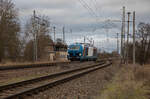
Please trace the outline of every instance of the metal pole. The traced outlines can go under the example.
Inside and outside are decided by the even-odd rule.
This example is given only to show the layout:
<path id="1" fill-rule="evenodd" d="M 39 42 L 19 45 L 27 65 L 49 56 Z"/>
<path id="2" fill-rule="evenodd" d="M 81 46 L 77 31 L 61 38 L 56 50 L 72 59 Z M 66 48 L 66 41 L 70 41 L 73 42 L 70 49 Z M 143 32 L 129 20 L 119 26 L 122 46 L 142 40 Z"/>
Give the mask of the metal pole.
<path id="1" fill-rule="evenodd" d="M 119 55 L 119 39 L 118 36 L 119 38 L 119 33 L 117 33 L 117 52 Z"/>
<path id="2" fill-rule="evenodd" d="M 126 54 L 125 45 L 125 33 L 126 35 L 125 30 L 125 7 L 123 7 L 123 61 L 125 64 L 125 52 Z"/>
<path id="3" fill-rule="evenodd" d="M 85 43 L 85 35 L 84 37 L 84 45 Z"/>
<path id="4" fill-rule="evenodd" d="M 33 12 L 34 22 L 33 26 L 34 36 L 34 50 L 33 48 L 34 52 L 34 61 L 38 60 L 37 59 L 37 47 L 36 36 L 35 23 L 35 19 L 36 15 L 35 14 L 35 9 Z"/>
<path id="5" fill-rule="evenodd" d="M 120 46 L 121 48 L 120 48 L 121 50 L 120 50 L 120 55 L 121 55 L 121 63 L 123 63 L 123 20 L 122 20 L 122 28 L 121 28 L 121 46 Z M 123 18 L 122 18 L 123 19 Z"/>
<path id="6" fill-rule="evenodd" d="M 133 64 L 135 64 L 135 10 L 133 13 Z"/>
<path id="7" fill-rule="evenodd" d="M 128 60 L 129 48 L 129 32 L 130 20 L 130 14 L 132 13 L 128 12 L 127 15 L 128 13 L 128 22 L 127 20 L 128 24 L 127 35 L 127 40 L 126 53 L 126 62 L 128 65 Z"/>
<path id="8" fill-rule="evenodd" d="M 65 27 L 63 27 L 63 43 L 65 43 Z"/>
<path id="9" fill-rule="evenodd" d="M 93 41 L 93 47 L 94 45 L 94 39 Z"/>
<path id="10" fill-rule="evenodd" d="M 74 39 L 72 35 L 72 29 L 70 29 L 70 39 L 74 40 L 72 39 Z M 69 43 L 70 43 L 70 42 L 69 41 Z"/>
<path id="11" fill-rule="evenodd" d="M 55 41 L 55 31 L 56 27 L 55 26 L 53 27 L 54 31 L 54 43 Z"/>
<path id="12" fill-rule="evenodd" d="M 125 30 L 125 7 L 123 5 L 123 10 L 122 19 L 122 23 L 121 36 L 121 63 L 124 63 L 124 44 Z"/>

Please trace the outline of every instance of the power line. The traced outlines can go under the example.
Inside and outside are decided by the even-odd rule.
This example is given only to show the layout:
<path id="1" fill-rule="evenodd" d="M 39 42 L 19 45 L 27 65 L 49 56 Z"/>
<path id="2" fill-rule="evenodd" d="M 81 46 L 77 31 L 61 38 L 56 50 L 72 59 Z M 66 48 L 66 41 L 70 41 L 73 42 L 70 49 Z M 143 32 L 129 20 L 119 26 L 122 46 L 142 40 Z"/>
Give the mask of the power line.
<path id="1" fill-rule="evenodd" d="M 94 10 L 88 5 L 88 3 L 83 0 L 78 0 L 82 6 L 86 9 L 93 18 L 97 18 L 95 20 L 96 23 L 98 23 L 98 17 Z M 95 28 L 91 30 L 91 34 L 92 33 L 94 29 L 94 32 L 96 30 L 96 26 L 93 27 L 92 23 L 91 25 L 90 23 L 91 27 Z"/>
<path id="2" fill-rule="evenodd" d="M 98 17 L 94 10 L 87 4 L 88 3 L 83 0 L 78 0 L 85 9 L 87 9 L 90 14 L 95 17 Z"/>
<path id="3" fill-rule="evenodd" d="M 93 16 L 93 15 L 88 7 L 85 5 L 84 4 L 81 0 L 78 0 L 83 7 L 88 11 L 91 16 Z"/>
<path id="4" fill-rule="evenodd" d="M 98 2 L 96 0 L 92 0 L 96 11 L 98 11 L 98 7 L 97 6 Z"/>
<path id="5" fill-rule="evenodd" d="M 93 9 L 91 9 L 93 8 L 89 6 L 88 3 L 83 0 L 79 0 L 79 1 L 84 8 L 88 11 L 91 16 L 95 18 L 95 21 L 98 25 L 99 23 L 99 18 L 97 13 L 95 12 L 98 12 Z M 93 33 L 95 31 L 96 31 L 97 27 L 95 25 L 92 30 Z M 95 0 L 95 5 L 97 1 Z M 98 9 L 97 7 L 96 9 Z M 94 2 L 94 1 L 93 0 L 93 2 Z M 94 31 L 93 31 L 93 30 L 94 30 Z"/>
<path id="6" fill-rule="evenodd" d="M 87 7 L 95 16 L 96 17 L 98 17 L 96 13 L 88 4 L 86 4 L 88 3 L 83 0 L 80 1 L 84 1 L 83 2 Z"/>

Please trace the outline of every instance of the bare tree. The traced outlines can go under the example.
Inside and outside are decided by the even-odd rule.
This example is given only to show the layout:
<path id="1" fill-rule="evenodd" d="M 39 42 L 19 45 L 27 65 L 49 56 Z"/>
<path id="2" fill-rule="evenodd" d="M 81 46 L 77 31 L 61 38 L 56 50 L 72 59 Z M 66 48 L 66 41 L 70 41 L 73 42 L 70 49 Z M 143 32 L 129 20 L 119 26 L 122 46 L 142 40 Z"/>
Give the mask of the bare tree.
<path id="1" fill-rule="evenodd" d="M 34 52 L 33 48 L 34 50 L 35 37 L 36 35 L 36 40 L 37 48 L 38 56 L 37 54 L 38 59 L 40 59 L 42 55 L 43 51 L 44 53 L 44 49 L 46 46 L 50 46 L 51 42 L 52 44 L 53 42 L 49 34 L 50 30 L 50 23 L 48 17 L 44 16 L 38 16 L 37 15 L 38 19 L 35 19 L 32 15 L 30 19 L 30 20 L 27 21 L 25 28 L 25 36 L 24 38 L 26 39 L 24 39 L 26 43 L 25 46 L 24 56 L 26 60 L 31 61 L 35 60 L 34 59 Z"/>
<path id="2" fill-rule="evenodd" d="M 7 59 L 16 60 L 16 58 L 17 58 L 19 54 L 19 49 L 20 51 L 19 47 L 20 43 L 19 36 L 20 27 L 17 11 L 14 4 L 13 4 L 11 0 L 0 0 L 0 61 L 1 63 L 2 59 L 6 58 Z"/>
<path id="3" fill-rule="evenodd" d="M 148 51 L 147 47 L 148 43 L 148 38 L 149 40 L 148 36 L 149 34 L 147 30 L 148 28 L 148 24 L 142 23 L 141 22 L 138 26 L 138 29 L 139 41 L 140 46 L 138 47 L 140 48 L 139 51 L 140 52 L 139 57 L 140 64 L 145 64 L 145 63 L 147 59 L 146 58 L 146 54 Z"/>
<path id="4" fill-rule="evenodd" d="M 146 43 L 145 47 L 146 45 L 145 49 L 145 52 L 144 59 L 146 63 L 150 57 L 150 24 L 146 24 L 146 27 L 145 25 L 147 35 L 146 36 L 147 39 L 145 45 Z"/>
<path id="5" fill-rule="evenodd" d="M 136 59 L 141 65 L 146 63 L 150 57 L 150 49 L 149 51 L 150 47 L 150 24 L 143 23 L 139 23 L 138 28 L 138 30 L 136 34 L 137 34 L 136 49 Z M 132 49 L 132 44 L 130 44 L 130 49 Z M 132 55 L 131 52 L 130 54 Z"/>
<path id="6" fill-rule="evenodd" d="M 135 42 L 136 52 L 135 50 L 136 54 L 136 62 L 140 63 L 141 65 L 145 64 L 149 61 L 150 57 L 150 24 L 143 23 L 139 23 L 138 27 L 137 30 L 138 28 L 136 35 L 136 44 Z M 128 46 L 129 46 L 129 50 L 130 50 L 128 54 L 129 54 L 129 59 L 132 60 L 133 54 L 132 55 L 133 51 L 133 44 L 131 41 Z"/>

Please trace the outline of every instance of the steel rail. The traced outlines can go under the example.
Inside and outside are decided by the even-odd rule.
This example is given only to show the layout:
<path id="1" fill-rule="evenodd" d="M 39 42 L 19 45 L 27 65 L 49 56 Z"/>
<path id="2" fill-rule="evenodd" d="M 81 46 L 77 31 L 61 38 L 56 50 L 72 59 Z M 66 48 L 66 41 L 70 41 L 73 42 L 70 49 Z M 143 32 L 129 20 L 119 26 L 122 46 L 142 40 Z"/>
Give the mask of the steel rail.
<path id="1" fill-rule="evenodd" d="M 65 71 L 52 74 L 45 76 L 40 77 L 28 80 L 18 82 L 6 85 L 0 86 L 0 91 L 15 87 L 27 84 L 32 83 L 38 81 L 49 79 L 51 79 L 55 77 L 67 74 L 82 70 L 94 67 L 100 65 L 104 64 L 104 62 L 101 62 L 101 63 L 94 65 L 81 68 L 73 69 L 74 70 L 69 70 Z"/>
<path id="2" fill-rule="evenodd" d="M 48 79 L 56 77 L 61 75 L 68 74 L 74 72 L 75 72 L 84 70 L 88 70 L 83 72 L 70 76 L 71 77 L 68 77 L 64 78 L 57 81 L 52 82 L 44 85 L 39 86 L 35 88 L 31 89 L 15 94 L 12 95 L 2 99 L 11 99 L 17 97 L 19 97 L 25 94 L 29 94 L 30 92 L 30 94 L 35 91 L 36 92 L 44 89 L 44 90 L 48 88 L 52 87 L 65 82 L 68 81 L 72 80 L 73 79 L 81 76 L 85 74 L 89 73 L 93 71 L 107 67 L 110 65 L 111 65 L 111 63 L 103 65 L 105 63 L 101 63 L 99 64 L 98 64 L 82 68 L 68 71 L 58 73 L 46 76 L 43 77 L 30 80 L 21 82 L 15 84 L 3 86 L 0 87 L 1 91 L 4 90 L 15 87 L 17 85 L 18 87 L 18 85 L 20 86 L 25 84 L 29 84 L 35 82 Z M 89 70 L 86 69 L 91 69 Z M 102 65 L 104 66 L 101 66 Z M 12 86 L 14 87 L 11 87 Z"/>

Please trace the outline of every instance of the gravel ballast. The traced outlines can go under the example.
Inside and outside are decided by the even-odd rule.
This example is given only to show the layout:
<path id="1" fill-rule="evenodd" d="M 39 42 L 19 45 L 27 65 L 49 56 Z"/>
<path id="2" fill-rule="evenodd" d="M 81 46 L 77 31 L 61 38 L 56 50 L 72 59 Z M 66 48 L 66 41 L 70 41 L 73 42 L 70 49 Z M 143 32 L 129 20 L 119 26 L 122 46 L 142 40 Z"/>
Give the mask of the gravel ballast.
<path id="1" fill-rule="evenodd" d="M 111 66 L 104 69 L 98 70 L 94 72 L 90 73 L 79 78 L 73 80 L 69 82 L 65 83 L 61 85 L 56 86 L 45 91 L 29 97 L 26 98 L 28 99 L 96 99 L 94 98 L 98 95 L 100 95 L 101 91 L 110 80 L 111 82 L 111 79 L 115 73 L 116 72 L 119 70 L 119 66 L 116 66 L 120 64 L 119 63 L 118 61 L 117 63 L 115 63 Z"/>
<path id="2" fill-rule="evenodd" d="M 0 85 L 5 85 L 7 84 L 16 82 L 30 79 L 41 76 L 50 74 L 63 71 L 66 70 L 78 68 L 93 64 L 96 64 L 93 62 L 73 62 L 69 64 L 61 64 L 54 66 L 46 67 L 32 68 L 20 69 L 14 70 L 10 70 L 0 71 Z"/>

